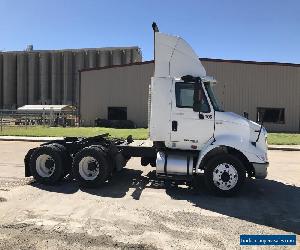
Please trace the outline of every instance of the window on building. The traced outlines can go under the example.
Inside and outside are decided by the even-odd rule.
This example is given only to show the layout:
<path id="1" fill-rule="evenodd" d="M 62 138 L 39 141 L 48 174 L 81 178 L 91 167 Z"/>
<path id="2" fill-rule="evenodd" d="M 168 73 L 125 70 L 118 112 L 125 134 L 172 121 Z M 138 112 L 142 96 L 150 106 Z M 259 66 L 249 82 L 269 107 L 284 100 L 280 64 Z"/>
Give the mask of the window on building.
<path id="1" fill-rule="evenodd" d="M 268 108 L 258 107 L 257 110 L 257 122 L 262 122 L 262 119 L 264 122 L 271 123 L 281 123 L 281 124 L 285 123 L 285 109 L 283 108 Z"/>
<path id="2" fill-rule="evenodd" d="M 194 84 L 192 83 L 188 83 L 178 82 L 175 84 L 176 102 L 176 107 L 181 108 L 193 108 L 193 102 L 194 88 Z M 202 104 L 201 107 L 201 112 L 208 113 L 206 112 L 210 112 L 210 108 L 209 107 L 208 102 L 202 88 L 199 90 L 201 91 L 200 96 Z"/>
<path id="3" fill-rule="evenodd" d="M 108 120 L 127 120 L 127 107 L 108 107 Z"/>

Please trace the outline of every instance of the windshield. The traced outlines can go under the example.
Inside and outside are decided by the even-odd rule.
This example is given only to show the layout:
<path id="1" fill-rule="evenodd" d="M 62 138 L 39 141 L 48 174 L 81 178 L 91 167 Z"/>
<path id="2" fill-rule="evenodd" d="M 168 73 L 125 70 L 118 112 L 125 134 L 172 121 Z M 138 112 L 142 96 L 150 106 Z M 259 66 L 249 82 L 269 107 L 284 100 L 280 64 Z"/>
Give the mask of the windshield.
<path id="1" fill-rule="evenodd" d="M 210 83 L 208 82 L 204 82 L 204 85 L 211 102 L 215 111 L 219 111 L 222 112 L 224 111 L 221 107 L 217 99 L 218 98 L 216 98 Z"/>

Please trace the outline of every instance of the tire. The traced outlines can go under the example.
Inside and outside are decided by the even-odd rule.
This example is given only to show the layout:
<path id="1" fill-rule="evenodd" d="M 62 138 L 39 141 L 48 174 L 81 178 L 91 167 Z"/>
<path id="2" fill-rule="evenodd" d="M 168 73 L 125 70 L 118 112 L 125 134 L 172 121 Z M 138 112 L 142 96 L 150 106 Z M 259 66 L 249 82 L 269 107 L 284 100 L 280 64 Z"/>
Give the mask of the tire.
<path id="1" fill-rule="evenodd" d="M 63 159 L 64 173 L 62 177 L 62 178 L 69 174 L 71 172 L 72 166 L 72 158 L 68 152 L 65 146 L 58 143 L 50 143 L 52 144 L 48 144 L 48 146 L 57 148 L 60 152 L 62 159 Z"/>
<path id="2" fill-rule="evenodd" d="M 221 155 L 215 156 L 210 160 L 208 162 L 205 168 L 204 173 L 205 179 L 205 183 L 208 189 L 212 192 L 218 195 L 225 196 L 231 196 L 237 193 L 241 188 L 243 184 L 246 177 L 246 172 L 245 168 L 242 163 L 237 157 L 227 154 L 223 154 Z"/>
<path id="3" fill-rule="evenodd" d="M 102 184 L 107 181 L 112 171 L 111 166 L 108 161 L 106 153 L 98 146 L 90 146 L 83 149 L 76 154 L 73 161 L 73 174 L 75 178 L 81 186 L 92 188 L 98 187 Z"/>
<path id="4" fill-rule="evenodd" d="M 35 150 L 31 156 L 29 161 L 29 165 L 31 173 L 35 180 L 39 183 L 48 185 L 52 185 L 58 182 L 63 176 L 65 171 L 64 166 L 64 161 L 62 156 L 58 148 L 49 146 L 50 145 L 46 145 L 40 147 Z"/>

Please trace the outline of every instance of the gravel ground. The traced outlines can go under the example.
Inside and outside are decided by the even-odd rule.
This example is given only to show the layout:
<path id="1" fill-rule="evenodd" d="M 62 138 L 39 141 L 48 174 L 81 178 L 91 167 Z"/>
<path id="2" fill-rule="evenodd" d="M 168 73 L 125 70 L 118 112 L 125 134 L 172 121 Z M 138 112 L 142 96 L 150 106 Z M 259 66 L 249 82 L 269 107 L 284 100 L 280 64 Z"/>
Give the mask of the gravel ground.
<path id="1" fill-rule="evenodd" d="M 270 163 L 269 176 L 267 180 L 247 180 L 242 192 L 236 197 L 230 198 L 224 198 L 211 196 L 200 183 L 196 189 L 187 186 L 165 187 L 163 183 L 156 180 L 153 168 L 140 166 L 138 159 L 132 159 L 124 170 L 102 187 L 97 189 L 80 189 L 74 181 L 66 180 L 56 186 L 45 186 L 37 184 L 30 178 L 23 178 L 24 173 L 23 158 L 28 149 L 38 145 L 38 143 L 19 142 L 0 142 L 0 249 L 239 249 L 239 234 L 282 234 L 297 233 L 299 248 L 300 220 L 300 153 L 295 151 L 287 152 L 277 150 L 269 152 Z"/>

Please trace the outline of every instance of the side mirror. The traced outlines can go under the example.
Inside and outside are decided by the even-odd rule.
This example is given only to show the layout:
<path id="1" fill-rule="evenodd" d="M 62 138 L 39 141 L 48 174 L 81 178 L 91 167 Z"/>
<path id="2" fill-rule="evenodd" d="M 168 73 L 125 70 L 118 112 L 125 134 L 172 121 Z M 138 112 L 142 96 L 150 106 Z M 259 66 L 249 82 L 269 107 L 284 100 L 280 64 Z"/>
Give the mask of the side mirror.
<path id="1" fill-rule="evenodd" d="M 243 114 L 246 119 L 249 119 L 249 113 L 248 112 L 244 112 Z"/>

